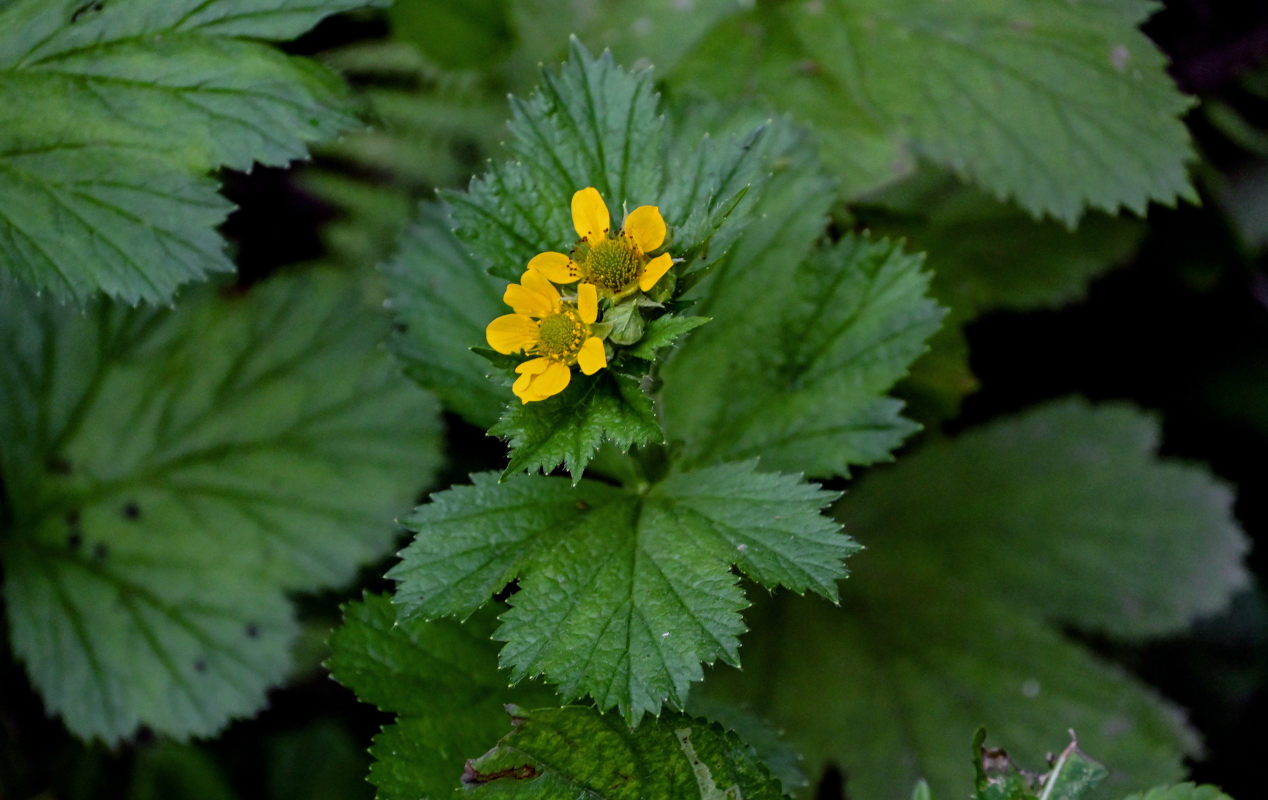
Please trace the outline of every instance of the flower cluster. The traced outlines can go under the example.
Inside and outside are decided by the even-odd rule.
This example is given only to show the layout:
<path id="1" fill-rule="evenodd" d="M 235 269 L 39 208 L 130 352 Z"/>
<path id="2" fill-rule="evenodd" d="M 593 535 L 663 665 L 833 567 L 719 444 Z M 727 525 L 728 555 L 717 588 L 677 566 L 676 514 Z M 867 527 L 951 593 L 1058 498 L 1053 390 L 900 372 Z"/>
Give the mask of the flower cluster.
<path id="1" fill-rule="evenodd" d="M 590 187 L 575 192 L 571 205 L 573 224 L 579 239 L 570 254 L 548 251 L 531 258 L 519 283 L 508 284 L 503 300 L 515 312 L 495 318 L 486 328 L 487 343 L 499 353 L 536 356 L 516 366 L 518 376 L 511 389 L 523 403 L 544 400 L 566 389 L 574 364 L 588 376 L 607 366 L 612 344 L 604 342 L 612 325 L 600 321 L 600 310 L 636 301 L 640 293 L 650 291 L 671 267 L 674 259 L 666 252 L 651 258 L 649 254 L 664 244 L 667 228 L 657 206 L 641 206 L 628 214 L 621 227 L 613 232 L 607 207 L 597 189 Z M 576 284 L 575 293 L 562 294 L 556 285 L 567 287 Z"/>

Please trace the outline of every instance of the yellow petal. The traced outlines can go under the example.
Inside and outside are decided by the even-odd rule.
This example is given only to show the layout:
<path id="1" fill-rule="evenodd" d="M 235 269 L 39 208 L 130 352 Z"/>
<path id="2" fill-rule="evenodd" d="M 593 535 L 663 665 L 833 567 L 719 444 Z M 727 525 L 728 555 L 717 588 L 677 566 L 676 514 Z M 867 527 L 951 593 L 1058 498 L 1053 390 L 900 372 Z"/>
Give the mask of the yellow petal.
<path id="1" fill-rule="evenodd" d="M 578 286 L 578 311 L 583 322 L 590 324 L 596 322 L 598 311 L 598 300 L 597 289 L 595 284 L 583 283 Z"/>
<path id="2" fill-rule="evenodd" d="M 540 272 L 530 269 L 521 276 L 521 284 L 528 290 L 543 298 L 551 312 L 558 309 L 560 298 L 560 294 L 547 277 Z"/>
<path id="3" fill-rule="evenodd" d="M 490 346 L 499 353 L 508 354 L 523 351 L 537 343 L 539 336 L 539 324 L 529 317 L 522 314 L 510 314 L 497 317 L 489 323 L 486 329 L 486 338 Z"/>
<path id="4" fill-rule="evenodd" d="M 547 361 L 545 369 L 539 374 L 522 374 L 512 387 L 514 392 L 520 397 L 523 403 L 542 400 L 555 395 L 564 390 L 570 381 L 571 369 L 566 365 L 557 361 L 546 359 L 538 359 Z"/>
<path id="5" fill-rule="evenodd" d="M 669 254 L 665 253 L 653 259 L 645 265 L 639 279 L 639 286 L 642 291 L 650 291 L 672 266 L 673 260 Z"/>
<path id="6" fill-rule="evenodd" d="M 504 294 L 503 299 L 516 313 L 536 317 L 542 317 L 554 312 L 554 305 L 548 297 L 521 284 L 509 284 Z"/>
<path id="7" fill-rule="evenodd" d="M 528 264 L 528 270 L 539 272 L 551 281 L 560 284 L 569 284 L 579 279 L 579 270 L 576 264 L 565 254 L 556 252 L 544 252 L 532 258 Z"/>
<path id="8" fill-rule="evenodd" d="M 644 205 L 637 208 L 628 215 L 625 221 L 624 230 L 633 240 L 644 253 L 651 252 L 663 244 L 666 234 L 666 225 L 657 207 Z"/>
<path id="9" fill-rule="evenodd" d="M 571 200 L 571 207 L 574 226 L 579 237 L 593 241 L 605 237 L 610 225 L 610 218 L 608 210 L 599 192 L 593 187 L 587 187 L 576 192 Z"/>
<path id="10" fill-rule="evenodd" d="M 607 366 L 606 354 L 602 341 L 596 337 L 589 337 L 583 344 L 578 353 L 578 364 L 584 374 L 590 375 Z"/>
<path id="11" fill-rule="evenodd" d="M 552 362 L 551 359 L 544 357 L 539 357 L 521 363 L 515 369 L 516 372 L 522 375 L 532 376 L 540 374 L 546 370 Z"/>
<path id="12" fill-rule="evenodd" d="M 529 388 L 534 376 L 527 374 L 523 374 L 513 383 L 512 388 L 513 393 L 525 404 L 531 400 L 528 394 Z"/>

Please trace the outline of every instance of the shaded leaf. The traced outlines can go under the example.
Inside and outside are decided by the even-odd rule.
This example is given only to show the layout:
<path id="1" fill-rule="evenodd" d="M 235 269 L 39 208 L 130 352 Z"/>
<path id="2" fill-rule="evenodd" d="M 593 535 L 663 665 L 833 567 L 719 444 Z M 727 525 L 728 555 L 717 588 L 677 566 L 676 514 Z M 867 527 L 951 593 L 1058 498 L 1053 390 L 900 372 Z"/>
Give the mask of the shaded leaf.
<path id="1" fill-rule="evenodd" d="M 739 738 L 715 725 L 672 712 L 632 730 L 620 720 L 606 717 L 589 708 L 573 707 L 527 710 L 511 707 L 514 729 L 487 753 L 469 762 L 463 778 L 465 793 L 477 797 L 538 798 L 542 800 L 569 800 L 578 796 L 616 800 L 655 797 L 712 800 L 764 800 L 784 797 L 775 779 Z"/>
<path id="2" fill-rule="evenodd" d="M 894 797 L 924 776 L 937 796 L 953 796 L 963 780 L 962 746 L 955 733 L 984 723 L 1021 763 L 1041 763 L 1054 730 L 1076 729 L 1082 746 L 1113 767 L 1106 790 L 1120 793 L 1182 776 L 1182 758 L 1199 747 L 1179 712 L 1138 682 L 1067 639 L 1053 623 L 1129 637 L 1168 632 L 1219 608 L 1244 580 L 1244 539 L 1231 518 L 1228 491 L 1201 469 L 1157 459 L 1157 425 L 1131 408 L 1063 401 L 967 433 L 954 440 L 934 442 L 860 481 L 839 508 L 849 531 L 871 546 L 835 615 L 786 597 L 754 616 L 745 659 L 768 669 L 741 673 L 718 670 L 705 685 L 725 697 L 747 698 L 757 711 L 784 726 L 812 768 L 833 761 L 850 776 L 850 794 L 863 800 Z M 813 660 L 801 657 L 798 646 L 807 640 L 819 643 Z"/>
<path id="3" fill-rule="evenodd" d="M 497 670 L 497 647 L 488 637 L 494 623 L 490 614 L 460 623 L 452 621 L 398 620 L 389 597 L 367 594 L 362 601 L 344 605 L 344 624 L 331 634 L 328 667 L 336 680 L 354 691 L 360 699 L 399 716 L 376 736 L 370 751 L 374 759 L 368 780 L 376 786 L 379 800 L 415 800 L 420 797 L 445 797 L 458 786 L 466 757 L 482 750 L 505 729 L 504 703 L 511 701 L 529 703 L 554 703 L 553 693 L 534 685 L 508 689 L 506 675 Z"/>
<path id="4" fill-rule="evenodd" d="M 214 230 L 230 208 L 205 173 L 218 168 L 248 169 L 254 163 L 281 165 L 306 155 L 306 144 L 356 124 L 341 80 L 326 69 L 250 39 L 292 38 L 326 15 L 367 3 L 356 0 L 217 0 L 176 0 L 158 5 L 140 0 L 88 4 L 75 0 L 13 0 L 0 10 L 0 185 L 0 268 L 37 288 L 83 303 L 98 290 L 131 302 L 168 300 L 181 284 L 232 267 Z"/>
<path id="5" fill-rule="evenodd" d="M 487 274 L 451 234 L 447 216 L 437 203 L 422 204 L 418 218 L 401 239 L 397 253 L 381 268 L 387 277 L 391 305 L 398 328 L 392 341 L 394 351 L 405 363 L 408 376 L 437 395 L 445 406 L 476 425 L 487 428 L 497 421 L 508 399 L 513 399 L 507 386 L 500 386 L 488 378 L 488 364 L 472 353 L 471 348 L 485 343 L 485 328 L 492 319 L 508 311 L 501 299 L 507 283 Z"/>
<path id="6" fill-rule="evenodd" d="M 117 741 L 143 725 L 177 737 L 210 734 L 263 704 L 265 690 L 285 678 L 296 628 L 286 592 L 337 586 L 352 578 L 358 566 L 383 554 L 392 541 L 392 519 L 438 466 L 434 402 L 400 379 L 378 347 L 386 327 L 341 277 L 311 273 L 275 279 L 242 298 L 205 293 L 174 312 L 131 309 L 102 302 L 81 316 L 17 292 L 4 295 L 0 339 L 8 356 L 0 370 L 0 400 L 8 412 L 0 418 L 0 461 L 13 510 L 13 526 L 6 539 L 5 600 L 13 645 L 48 707 L 81 737 Z"/>

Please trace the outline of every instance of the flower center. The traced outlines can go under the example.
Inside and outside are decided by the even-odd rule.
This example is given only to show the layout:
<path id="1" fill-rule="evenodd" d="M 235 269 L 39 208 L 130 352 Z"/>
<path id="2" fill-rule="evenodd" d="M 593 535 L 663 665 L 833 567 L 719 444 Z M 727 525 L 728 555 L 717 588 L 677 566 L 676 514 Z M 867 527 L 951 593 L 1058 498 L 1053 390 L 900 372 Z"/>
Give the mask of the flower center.
<path id="1" fill-rule="evenodd" d="M 569 364 L 573 363 L 588 333 L 588 327 L 583 323 L 575 309 L 566 303 L 560 312 L 549 315 L 541 319 L 539 326 L 539 340 L 537 346 L 538 352 L 551 359 Z"/>
<path id="2" fill-rule="evenodd" d="M 592 281 L 614 292 L 623 289 L 636 279 L 642 263 L 641 255 L 636 246 L 622 234 L 615 238 L 601 240 L 589 245 L 583 265 Z"/>

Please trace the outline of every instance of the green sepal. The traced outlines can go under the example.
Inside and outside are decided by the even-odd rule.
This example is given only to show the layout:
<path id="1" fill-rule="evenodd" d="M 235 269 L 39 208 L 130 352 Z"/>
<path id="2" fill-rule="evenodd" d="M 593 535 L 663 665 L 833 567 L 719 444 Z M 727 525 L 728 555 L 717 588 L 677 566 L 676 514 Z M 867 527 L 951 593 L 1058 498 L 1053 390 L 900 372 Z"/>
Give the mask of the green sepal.
<path id="1" fill-rule="evenodd" d="M 617 345 L 629 346 L 639 342 L 643 338 L 646 327 L 646 323 L 639 310 L 638 304 L 634 302 L 625 302 L 617 305 L 607 311 L 604 316 L 604 322 L 610 324 L 612 328 L 608 336 L 609 340 Z"/>

